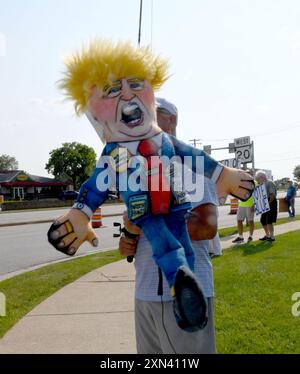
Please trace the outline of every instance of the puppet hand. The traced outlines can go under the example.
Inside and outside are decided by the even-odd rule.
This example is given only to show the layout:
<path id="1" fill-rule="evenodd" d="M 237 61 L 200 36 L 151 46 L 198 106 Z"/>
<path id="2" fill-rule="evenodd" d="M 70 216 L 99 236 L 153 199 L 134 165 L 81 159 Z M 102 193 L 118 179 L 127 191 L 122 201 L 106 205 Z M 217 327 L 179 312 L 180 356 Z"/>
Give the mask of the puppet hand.
<path id="1" fill-rule="evenodd" d="M 98 239 L 95 232 L 90 225 L 88 217 L 83 213 L 76 209 L 72 209 L 65 215 L 60 217 L 53 223 L 48 232 L 48 241 L 58 250 L 68 255 L 73 256 L 84 241 L 89 241 L 93 247 L 98 247 Z"/>
<path id="2" fill-rule="evenodd" d="M 224 168 L 217 182 L 217 193 L 221 204 L 224 204 L 227 196 L 229 194 L 243 201 L 245 201 L 250 198 L 255 187 L 253 177 L 244 171 L 228 167 L 224 167 Z"/>

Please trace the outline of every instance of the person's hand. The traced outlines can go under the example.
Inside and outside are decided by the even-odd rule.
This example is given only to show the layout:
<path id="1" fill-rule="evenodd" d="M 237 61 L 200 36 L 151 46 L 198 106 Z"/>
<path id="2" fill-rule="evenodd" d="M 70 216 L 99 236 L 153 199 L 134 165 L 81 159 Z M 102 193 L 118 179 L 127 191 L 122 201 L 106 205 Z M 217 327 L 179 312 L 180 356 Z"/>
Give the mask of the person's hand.
<path id="1" fill-rule="evenodd" d="M 126 257 L 130 256 L 134 256 L 136 252 L 137 244 L 138 239 L 133 239 L 128 237 L 124 235 L 123 234 L 120 238 L 119 245 L 119 250 L 121 255 Z"/>
<path id="2" fill-rule="evenodd" d="M 217 182 L 217 193 L 220 203 L 221 204 L 225 204 L 226 198 L 229 194 L 241 200 L 241 201 L 245 201 L 250 198 L 255 187 L 253 177 L 244 171 L 242 170 L 231 168 L 224 166 L 224 167 Z"/>
<path id="3" fill-rule="evenodd" d="M 84 213 L 79 210 L 75 209 L 71 209 L 67 214 L 60 217 L 52 224 L 48 232 L 48 241 L 58 250 L 68 255 L 73 256 L 77 251 L 81 244 L 86 241 L 90 242 L 91 246 L 97 247 L 99 242 L 95 232 L 92 228 L 88 218 Z"/>
<path id="4" fill-rule="evenodd" d="M 140 235 L 141 233 L 141 229 L 137 226 L 135 225 L 129 220 L 127 211 L 124 211 L 123 214 L 123 222 L 126 229 L 129 232 L 136 235 Z"/>
<path id="5" fill-rule="evenodd" d="M 209 203 L 207 204 L 203 204 L 196 207 L 191 210 L 188 215 L 187 226 L 189 234 L 191 240 L 210 240 L 214 238 L 217 232 L 217 209 L 215 205 Z"/>

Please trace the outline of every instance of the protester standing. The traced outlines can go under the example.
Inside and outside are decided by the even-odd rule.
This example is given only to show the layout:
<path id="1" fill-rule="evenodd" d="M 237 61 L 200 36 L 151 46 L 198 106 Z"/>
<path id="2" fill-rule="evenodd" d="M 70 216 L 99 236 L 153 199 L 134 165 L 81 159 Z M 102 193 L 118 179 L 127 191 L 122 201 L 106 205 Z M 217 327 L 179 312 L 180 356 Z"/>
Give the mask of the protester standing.
<path id="1" fill-rule="evenodd" d="M 277 196 L 277 190 L 274 182 L 268 179 L 266 173 L 261 170 L 257 172 L 255 177 L 257 182 L 260 184 L 264 184 L 266 189 L 268 201 L 269 202 L 270 210 L 267 212 L 262 214 L 260 221 L 262 225 L 265 232 L 265 236 L 259 239 L 265 241 L 275 241 L 274 230 L 274 224 L 277 220 L 278 209 Z"/>
<path id="2" fill-rule="evenodd" d="M 294 217 L 295 215 L 295 199 L 297 191 L 296 190 L 295 186 L 294 186 L 292 181 L 289 181 L 288 183 L 288 187 L 286 195 L 285 200 L 287 204 L 288 208 L 289 217 Z"/>

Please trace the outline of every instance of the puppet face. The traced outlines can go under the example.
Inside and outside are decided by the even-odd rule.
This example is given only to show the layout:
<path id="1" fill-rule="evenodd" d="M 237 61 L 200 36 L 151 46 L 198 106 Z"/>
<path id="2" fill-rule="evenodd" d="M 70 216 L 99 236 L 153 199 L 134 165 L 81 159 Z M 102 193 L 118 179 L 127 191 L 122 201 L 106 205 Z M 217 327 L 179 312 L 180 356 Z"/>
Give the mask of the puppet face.
<path id="1" fill-rule="evenodd" d="M 101 126 L 102 136 L 106 142 L 112 142 L 131 141 L 149 138 L 162 131 L 156 124 L 155 102 L 153 90 L 150 84 L 146 81 L 135 78 L 128 78 L 115 81 L 110 85 L 105 86 L 102 90 L 95 86 L 92 92 L 88 105 L 89 119 L 93 119 L 95 128 L 95 123 Z"/>

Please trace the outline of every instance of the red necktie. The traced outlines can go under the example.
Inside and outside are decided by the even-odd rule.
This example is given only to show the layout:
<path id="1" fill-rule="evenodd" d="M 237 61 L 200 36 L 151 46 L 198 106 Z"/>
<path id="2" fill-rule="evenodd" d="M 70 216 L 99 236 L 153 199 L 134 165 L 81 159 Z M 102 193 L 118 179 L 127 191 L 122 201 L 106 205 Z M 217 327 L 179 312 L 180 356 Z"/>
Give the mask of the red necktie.
<path id="1" fill-rule="evenodd" d="M 171 195 L 170 186 L 168 180 L 164 177 L 163 172 L 163 165 L 161 161 L 158 156 L 158 152 L 159 148 L 153 141 L 149 140 L 142 140 L 139 144 L 138 151 L 142 156 L 146 158 L 147 162 L 148 182 L 148 188 L 150 196 L 151 202 L 151 206 L 152 214 L 168 214 L 170 206 L 171 199 Z M 157 157 L 150 157 L 155 156 Z"/>

